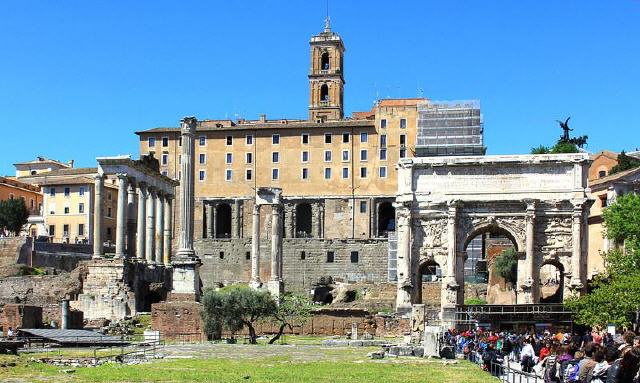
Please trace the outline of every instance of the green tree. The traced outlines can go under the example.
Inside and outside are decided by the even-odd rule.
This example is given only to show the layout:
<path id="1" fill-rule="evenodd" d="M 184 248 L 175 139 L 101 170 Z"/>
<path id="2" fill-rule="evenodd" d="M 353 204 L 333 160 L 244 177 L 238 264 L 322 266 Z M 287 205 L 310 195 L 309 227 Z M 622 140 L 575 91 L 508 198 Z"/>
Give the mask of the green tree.
<path id="1" fill-rule="evenodd" d="M 628 327 L 631 323 L 631 313 L 637 313 L 640 308 L 640 196 L 635 194 L 630 194 L 616 198 L 616 202 L 603 211 L 605 231 L 607 237 L 625 246 L 603 254 L 605 261 L 605 272 L 594 279 L 591 292 L 580 297 L 568 299 L 567 305 L 575 314 L 576 323 L 591 326 L 605 326 L 610 323 L 620 327 Z"/>
<path id="2" fill-rule="evenodd" d="M 618 164 L 611 168 L 610 174 L 612 174 L 623 171 L 635 168 L 640 166 L 640 159 L 628 156 L 623 150 L 618 156 L 617 161 L 618 159 Z"/>
<path id="3" fill-rule="evenodd" d="M 516 251 L 512 248 L 508 248 L 503 251 L 500 255 L 496 257 L 493 266 L 495 272 L 507 282 L 513 285 L 517 282 L 517 266 L 518 260 Z"/>
<path id="4" fill-rule="evenodd" d="M 283 334 L 286 328 L 293 330 L 293 323 L 294 321 L 301 325 L 307 322 L 311 317 L 314 306 L 309 298 L 303 295 L 291 294 L 285 294 L 283 299 L 273 317 L 273 321 L 279 326 L 279 331 L 274 337 L 270 339 L 268 343 L 272 344 L 278 340 Z"/>
<path id="5" fill-rule="evenodd" d="M 550 149 L 550 153 L 552 154 L 573 153 L 578 153 L 579 151 L 578 147 L 574 144 L 566 142 L 559 142 Z"/>
<path id="6" fill-rule="evenodd" d="M 548 154 L 550 153 L 550 149 L 547 147 L 543 145 L 539 145 L 538 147 L 531 148 L 531 154 Z"/>
<path id="7" fill-rule="evenodd" d="M 0 201 L 0 229 L 7 230 L 15 235 L 19 234 L 22 228 L 27 222 L 29 215 L 29 213 L 27 209 L 23 198 L 16 199 L 11 199 L 3 201 Z"/>

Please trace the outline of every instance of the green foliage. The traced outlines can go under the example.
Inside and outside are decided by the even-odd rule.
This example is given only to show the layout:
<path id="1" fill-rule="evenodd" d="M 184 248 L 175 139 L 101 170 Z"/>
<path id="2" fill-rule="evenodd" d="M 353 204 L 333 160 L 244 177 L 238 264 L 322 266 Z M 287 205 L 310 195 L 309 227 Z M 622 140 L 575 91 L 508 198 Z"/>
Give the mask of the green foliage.
<path id="1" fill-rule="evenodd" d="M 17 199 L 12 199 L 0 201 L 0 229 L 7 230 L 13 234 L 18 235 L 23 227 L 27 222 L 29 214 L 23 198 L 19 198 Z"/>
<path id="2" fill-rule="evenodd" d="M 468 298 L 464 300 L 464 304 L 467 305 L 486 305 L 487 303 L 487 301 L 483 299 L 479 298 Z"/>
<path id="3" fill-rule="evenodd" d="M 578 153 L 579 151 L 578 147 L 574 144 L 566 142 L 559 142 L 550 149 L 550 153 L 552 154 L 573 153 Z"/>
<path id="4" fill-rule="evenodd" d="M 250 343 L 257 344 L 257 338 L 254 326 L 257 320 L 275 315 L 278 305 L 268 292 L 260 290 L 255 290 L 245 286 L 231 286 L 218 290 L 209 289 L 205 291 L 202 301 L 203 305 L 202 315 L 205 332 L 208 336 L 219 339 L 223 328 L 233 333 L 238 332 L 246 326 L 249 331 Z"/>
<path id="5" fill-rule="evenodd" d="M 517 283 L 517 264 L 518 260 L 516 251 L 512 247 L 503 251 L 501 255 L 497 256 L 494 262 L 493 266 L 494 270 L 500 277 L 504 278 L 506 282 L 513 284 Z"/>
<path id="6" fill-rule="evenodd" d="M 618 164 L 611 169 L 610 174 L 612 174 L 623 171 L 638 167 L 640 167 L 640 160 L 633 157 L 628 156 L 623 150 L 618 156 Z"/>
<path id="7" fill-rule="evenodd" d="M 624 249 L 614 249 L 604 254 L 606 272 L 597 277 L 593 283 L 592 290 L 589 294 L 567 300 L 567 307 L 574 311 L 577 323 L 590 326 L 606 326 L 609 322 L 619 327 L 627 327 L 631 324 L 630 314 L 640 309 L 640 195 L 629 194 L 618 198 L 615 203 L 603 211 L 604 223 L 607 237 L 619 243 L 624 243 Z"/>
<path id="8" fill-rule="evenodd" d="M 538 147 L 531 148 L 531 154 L 548 154 L 550 153 L 550 149 L 547 147 L 543 145 L 539 145 Z"/>
<path id="9" fill-rule="evenodd" d="M 305 324 L 312 316 L 312 311 L 315 306 L 307 296 L 289 293 L 285 294 L 273 317 L 273 321 L 279 326 L 279 332 L 268 342 L 271 344 L 278 340 L 282 335 L 287 327 L 292 330 L 294 321 L 301 325 Z"/>

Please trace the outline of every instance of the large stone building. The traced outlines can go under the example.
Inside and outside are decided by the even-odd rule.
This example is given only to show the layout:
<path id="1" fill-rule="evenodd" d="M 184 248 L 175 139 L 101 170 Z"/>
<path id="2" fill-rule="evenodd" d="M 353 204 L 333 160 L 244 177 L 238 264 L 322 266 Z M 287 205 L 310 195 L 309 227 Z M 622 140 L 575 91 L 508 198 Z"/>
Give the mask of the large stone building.
<path id="1" fill-rule="evenodd" d="M 283 278 L 289 289 L 305 289 L 326 276 L 345 281 L 385 282 L 395 280 L 395 264 L 389 257 L 388 236 L 395 231 L 395 209 L 393 205 L 397 188 L 397 161 L 416 155 L 416 130 L 419 106 L 429 102 L 424 98 L 379 100 L 370 111 L 353 113 L 352 118 L 344 118 L 344 42 L 326 23 L 323 31 L 310 39 L 311 51 L 308 120 L 268 119 L 264 114 L 257 120 L 203 120 L 198 122 L 196 134 L 195 236 L 198 253 L 203 260 L 202 277 L 205 286 L 249 280 L 250 274 L 254 205 L 257 189 L 263 187 L 281 189 L 282 210 L 275 213 L 282 216 L 283 258 Z M 159 160 L 162 174 L 180 179 L 180 131 L 176 126 L 139 131 L 140 154 L 154 153 Z M 270 278 L 269 267 L 272 206 L 263 206 L 260 221 L 262 265 L 259 272 L 263 281 Z"/>

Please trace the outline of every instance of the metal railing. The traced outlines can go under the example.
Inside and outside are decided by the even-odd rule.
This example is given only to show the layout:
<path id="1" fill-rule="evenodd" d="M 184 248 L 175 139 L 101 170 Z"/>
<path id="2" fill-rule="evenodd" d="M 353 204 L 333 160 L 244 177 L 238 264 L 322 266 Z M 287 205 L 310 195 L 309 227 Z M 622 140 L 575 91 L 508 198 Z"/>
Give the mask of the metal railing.
<path id="1" fill-rule="evenodd" d="M 501 363 L 491 362 L 489 366 L 489 372 L 494 376 L 498 378 L 501 382 L 508 383 L 544 383 L 544 379 L 540 377 L 533 373 L 529 373 L 512 367 L 508 363 L 504 364 Z"/>

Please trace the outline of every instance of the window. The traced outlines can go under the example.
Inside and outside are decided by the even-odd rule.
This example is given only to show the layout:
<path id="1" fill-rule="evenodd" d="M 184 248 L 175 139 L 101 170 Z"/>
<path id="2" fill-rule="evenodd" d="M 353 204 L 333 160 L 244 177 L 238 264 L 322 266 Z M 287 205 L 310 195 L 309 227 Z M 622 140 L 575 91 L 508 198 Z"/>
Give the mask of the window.
<path id="1" fill-rule="evenodd" d="M 253 153 L 249 152 L 247 152 L 245 158 L 246 165 L 247 164 L 252 164 L 253 162 Z"/>
<path id="2" fill-rule="evenodd" d="M 13 193 L 10 193 L 9 198 L 11 200 L 15 199 L 13 198 L 15 197 Z"/>
<path id="3" fill-rule="evenodd" d="M 110 201 L 112 200 L 112 193 L 109 191 L 107 194 L 107 200 Z"/>
<path id="4" fill-rule="evenodd" d="M 300 260 L 305 260 L 306 258 L 306 253 L 305 251 L 301 251 L 300 256 Z"/>
<path id="5" fill-rule="evenodd" d="M 367 168 L 365 167 L 361 167 L 360 170 L 360 178 L 367 178 Z"/>
<path id="6" fill-rule="evenodd" d="M 380 128 L 382 129 L 386 129 L 387 125 L 387 120 L 385 119 L 381 119 L 380 122 Z"/>
<path id="7" fill-rule="evenodd" d="M 225 181 L 232 181 L 232 175 L 233 173 L 231 169 L 226 169 L 225 174 Z"/>
<path id="8" fill-rule="evenodd" d="M 169 139 L 168 137 L 162 137 L 162 147 L 168 147 Z"/>
<path id="9" fill-rule="evenodd" d="M 149 137 L 148 140 L 148 147 L 151 148 L 155 147 L 156 143 L 156 141 L 155 137 Z"/>
<path id="10" fill-rule="evenodd" d="M 359 252 L 357 251 L 351 251 L 350 257 L 351 263 L 358 263 L 359 259 Z"/>
<path id="11" fill-rule="evenodd" d="M 64 214 L 69 214 L 70 212 L 70 208 L 67 206 L 65 206 L 64 209 Z"/>
<path id="12" fill-rule="evenodd" d="M 246 135 L 245 139 L 246 145 L 252 145 L 253 143 L 253 135 Z"/>
<path id="13" fill-rule="evenodd" d="M 83 186 L 79 187 L 79 194 L 80 196 L 84 196 L 85 192 L 85 188 L 86 187 Z"/>
<path id="14" fill-rule="evenodd" d="M 233 137 L 231 135 L 227 135 L 229 136 L 226 136 L 226 144 L 227 146 L 231 146 L 233 143 Z"/>
<path id="15" fill-rule="evenodd" d="M 383 166 L 379 167 L 379 177 L 382 178 L 386 178 L 387 176 L 387 168 L 386 166 Z"/>
<path id="16" fill-rule="evenodd" d="M 324 136 L 325 144 L 331 144 L 332 142 L 332 135 L 329 133 L 325 133 Z"/>
<path id="17" fill-rule="evenodd" d="M 162 154 L 161 161 L 162 161 L 162 165 L 167 165 L 168 163 L 168 156 L 169 158 L 168 154 Z M 202 154 L 201 155 L 202 157 Z"/>
<path id="18" fill-rule="evenodd" d="M 345 143 L 349 143 L 349 139 L 350 135 L 349 133 L 343 133 L 342 136 L 342 142 Z"/>
<path id="19" fill-rule="evenodd" d="M 69 235 L 69 226 L 68 224 L 64 224 L 63 227 L 63 235 L 64 237 L 68 237 Z"/>
<path id="20" fill-rule="evenodd" d="M 342 150 L 342 161 L 344 162 L 348 162 L 349 160 L 349 150 Z"/>
<path id="21" fill-rule="evenodd" d="M 327 251 L 326 256 L 327 254 L 326 262 L 329 263 L 333 263 L 334 261 L 334 251 Z"/>
<path id="22" fill-rule="evenodd" d="M 331 168 L 325 168 L 324 171 L 324 178 L 328 180 L 329 179 L 331 179 Z"/>
<path id="23" fill-rule="evenodd" d="M 182 144 L 182 137 L 180 136 L 178 136 L 178 144 L 181 148 Z"/>
<path id="24" fill-rule="evenodd" d="M 401 134 L 400 137 L 400 146 L 406 146 L 406 136 L 405 134 Z"/>
<path id="25" fill-rule="evenodd" d="M 84 203 L 79 203 L 78 208 L 78 212 L 80 213 L 84 213 Z"/>
<path id="26" fill-rule="evenodd" d="M 380 148 L 379 154 L 380 160 L 387 160 L 387 149 L 385 148 L 381 149 Z"/>
<path id="27" fill-rule="evenodd" d="M 382 134 L 381 136 L 380 134 L 380 147 L 382 148 L 386 148 L 387 146 L 387 136 L 386 134 Z"/>
<path id="28" fill-rule="evenodd" d="M 233 160 L 233 154 L 231 153 L 226 153 L 225 159 L 225 163 L 228 164 L 232 164 Z"/>
<path id="29" fill-rule="evenodd" d="M 202 153 L 200 154 L 199 155 L 199 163 L 201 164 L 205 164 L 206 162 L 206 154 Z"/>
<path id="30" fill-rule="evenodd" d="M 112 216 L 112 208 L 110 207 L 108 207 L 107 212 L 107 217 L 111 218 Z"/>
<path id="31" fill-rule="evenodd" d="M 199 181 L 204 181 L 206 177 L 206 173 L 205 170 L 200 170 L 199 173 Z"/>
<path id="32" fill-rule="evenodd" d="M 220 251 L 219 254 L 219 259 L 224 259 L 224 251 Z"/>
<path id="33" fill-rule="evenodd" d="M 305 163 L 309 162 L 309 153 L 308 151 L 304 151 L 302 152 L 301 153 L 301 162 Z"/>
<path id="34" fill-rule="evenodd" d="M 49 236 L 55 236 L 55 225 L 49 225 Z"/>
<path id="35" fill-rule="evenodd" d="M 204 136 L 200 136 L 199 139 L 199 146 L 205 146 L 206 144 L 206 137 Z"/>
<path id="36" fill-rule="evenodd" d="M 33 199 L 30 199 L 30 209 L 33 210 L 35 206 L 35 203 Z"/>
<path id="37" fill-rule="evenodd" d="M 399 157 L 401 158 L 405 158 L 406 156 L 406 148 L 401 148 L 399 153 Z"/>
<path id="38" fill-rule="evenodd" d="M 49 189 L 50 195 L 51 197 L 55 197 L 56 193 L 56 189 L 55 188 L 51 188 Z"/>
<path id="39" fill-rule="evenodd" d="M 601 203 L 601 207 L 605 208 L 606 206 L 607 208 L 607 197 L 606 195 L 602 195 L 600 196 L 599 196 Z"/>
<path id="40" fill-rule="evenodd" d="M 405 118 L 401 118 L 400 121 L 400 128 L 402 129 L 406 129 L 406 124 L 407 120 Z"/>
<path id="41" fill-rule="evenodd" d="M 65 197 L 69 197 L 70 195 L 70 187 L 65 187 L 64 190 L 64 195 Z"/>
<path id="42" fill-rule="evenodd" d="M 278 180 L 279 178 L 279 169 L 277 168 L 273 168 L 272 171 L 272 180 Z"/>
<path id="43" fill-rule="evenodd" d="M 349 177 L 349 168 L 347 167 L 343 167 L 342 170 L 342 178 L 344 179 L 348 179 Z"/>
<path id="44" fill-rule="evenodd" d="M 168 177 L 168 172 L 165 170 L 164 169 L 161 173 L 162 175 L 166 177 L 167 175 Z"/>
<path id="45" fill-rule="evenodd" d="M 360 133 L 360 142 L 363 143 L 367 143 L 368 141 L 368 134 L 367 132 L 364 132 Z"/>
<path id="46" fill-rule="evenodd" d="M 275 145 L 279 145 L 280 143 L 280 135 L 278 134 L 273 134 L 272 137 L 272 144 Z"/>
<path id="47" fill-rule="evenodd" d="M 279 163 L 279 152 L 272 152 L 272 163 Z"/>
<path id="48" fill-rule="evenodd" d="M 302 172 L 301 177 L 303 180 L 307 180 L 309 177 L 309 173 L 308 168 L 302 168 Z"/>
<path id="49" fill-rule="evenodd" d="M 301 136 L 301 140 L 302 144 L 309 144 L 309 134 L 307 133 L 303 133 Z"/>
<path id="50" fill-rule="evenodd" d="M 324 153 L 324 161 L 327 162 L 331 162 L 332 160 L 332 151 L 328 150 L 327 149 Z"/>
<path id="51" fill-rule="evenodd" d="M 360 201 L 360 203 L 359 207 L 360 213 L 366 213 L 367 211 L 367 201 Z"/>
<path id="52" fill-rule="evenodd" d="M 360 152 L 360 161 L 367 161 L 368 159 L 368 150 L 366 149 L 362 149 Z"/>
<path id="53" fill-rule="evenodd" d="M 85 234 L 84 228 L 84 224 L 78 224 L 78 236 L 84 236 Z"/>
<path id="54" fill-rule="evenodd" d="M 245 178 L 247 181 L 252 180 L 252 169 L 246 169 L 245 174 Z"/>
<path id="55" fill-rule="evenodd" d="M 599 173 L 599 178 L 605 177 L 607 174 L 606 170 L 600 170 Z"/>
<path id="56" fill-rule="evenodd" d="M 245 258 L 246 260 L 250 260 L 251 258 L 251 252 L 249 251 L 248 250 L 245 254 Z"/>

